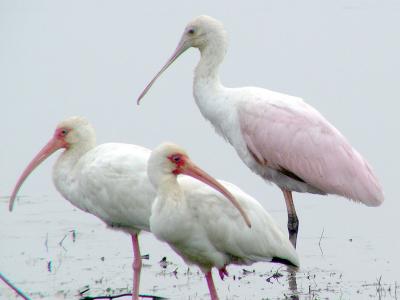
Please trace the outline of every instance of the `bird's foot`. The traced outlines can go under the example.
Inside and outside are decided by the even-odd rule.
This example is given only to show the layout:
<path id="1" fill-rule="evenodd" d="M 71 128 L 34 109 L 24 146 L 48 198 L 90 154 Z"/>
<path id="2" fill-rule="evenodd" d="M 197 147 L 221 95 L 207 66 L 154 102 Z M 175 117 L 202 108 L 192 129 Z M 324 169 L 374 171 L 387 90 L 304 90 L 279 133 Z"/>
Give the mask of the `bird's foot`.
<path id="1" fill-rule="evenodd" d="M 220 278 L 222 279 L 220 280 L 224 280 L 225 275 L 227 278 L 229 275 L 226 269 L 226 266 L 224 266 L 224 267 L 218 270 Z"/>

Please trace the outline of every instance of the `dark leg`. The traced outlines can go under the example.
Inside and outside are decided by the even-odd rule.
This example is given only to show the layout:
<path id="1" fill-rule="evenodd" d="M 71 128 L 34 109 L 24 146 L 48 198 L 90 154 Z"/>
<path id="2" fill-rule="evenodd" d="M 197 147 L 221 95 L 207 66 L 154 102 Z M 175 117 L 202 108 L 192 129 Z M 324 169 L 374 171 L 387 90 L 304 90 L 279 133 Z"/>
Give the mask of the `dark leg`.
<path id="1" fill-rule="evenodd" d="M 215 286 L 213 281 L 211 269 L 210 271 L 205 274 L 205 275 L 207 282 L 210 294 L 211 300 L 218 300 L 218 297 Z"/>
<path id="2" fill-rule="evenodd" d="M 284 196 L 287 208 L 288 216 L 288 226 L 289 238 L 293 246 L 296 248 L 297 237 L 299 224 L 299 220 L 298 220 L 292 196 L 292 192 L 284 189 L 282 189 Z"/>
<path id="3" fill-rule="evenodd" d="M 133 285 L 132 296 L 132 300 L 138 300 L 139 298 L 138 294 L 139 294 L 140 273 L 141 271 L 142 264 L 139 246 L 138 239 L 138 234 L 133 234 L 131 235 L 132 239 L 132 242 L 134 255 L 134 259 L 132 267 L 133 267 Z"/>

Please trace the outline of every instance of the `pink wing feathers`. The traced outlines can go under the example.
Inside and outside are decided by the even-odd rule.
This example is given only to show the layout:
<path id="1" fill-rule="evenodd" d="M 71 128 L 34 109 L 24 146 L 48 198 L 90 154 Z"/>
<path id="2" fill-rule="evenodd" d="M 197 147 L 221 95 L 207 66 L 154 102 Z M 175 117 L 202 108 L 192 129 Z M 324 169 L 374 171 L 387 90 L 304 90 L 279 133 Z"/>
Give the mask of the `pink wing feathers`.
<path id="1" fill-rule="evenodd" d="M 383 193 L 377 178 L 373 173 L 370 166 L 356 150 L 352 148 L 343 135 L 324 118 L 320 113 L 300 99 L 294 98 L 293 102 L 283 101 L 277 101 L 273 103 L 264 101 L 246 102 L 241 105 L 239 111 L 239 117 L 241 130 L 248 147 L 258 159 L 272 169 L 290 171 L 310 185 L 327 193 L 340 195 L 355 201 L 359 201 L 369 206 L 378 206 L 384 201 Z"/>

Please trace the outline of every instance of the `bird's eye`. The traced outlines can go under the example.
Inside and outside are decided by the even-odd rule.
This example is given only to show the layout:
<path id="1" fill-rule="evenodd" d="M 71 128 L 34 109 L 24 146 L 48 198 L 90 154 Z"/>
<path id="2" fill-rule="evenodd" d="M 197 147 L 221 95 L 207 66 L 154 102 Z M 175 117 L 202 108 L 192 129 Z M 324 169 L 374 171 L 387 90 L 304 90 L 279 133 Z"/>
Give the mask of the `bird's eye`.
<path id="1" fill-rule="evenodd" d="M 66 129 L 62 129 L 61 131 L 61 135 L 64 136 L 66 136 L 68 134 L 68 130 Z"/>
<path id="2" fill-rule="evenodd" d="M 188 30 L 188 34 L 191 35 L 193 35 L 195 33 L 195 29 L 192 28 Z"/>
<path id="3" fill-rule="evenodd" d="M 172 159 L 175 163 L 179 163 L 181 160 L 181 156 L 179 155 L 174 155 L 171 157 Z"/>
<path id="4" fill-rule="evenodd" d="M 184 165 L 185 163 L 184 155 L 180 154 L 182 153 L 177 153 L 175 154 L 171 154 L 168 158 L 171 162 L 175 164 L 179 167 Z"/>

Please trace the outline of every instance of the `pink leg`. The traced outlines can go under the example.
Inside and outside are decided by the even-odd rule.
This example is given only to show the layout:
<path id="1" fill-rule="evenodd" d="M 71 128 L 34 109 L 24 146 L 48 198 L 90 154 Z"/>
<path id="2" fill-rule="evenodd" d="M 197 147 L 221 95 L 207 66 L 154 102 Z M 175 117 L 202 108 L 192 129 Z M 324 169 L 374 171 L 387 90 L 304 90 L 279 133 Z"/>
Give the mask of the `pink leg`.
<path id="1" fill-rule="evenodd" d="M 218 297 L 215 286 L 213 281 L 211 269 L 210 271 L 206 273 L 205 278 L 206 276 L 207 283 L 209 290 L 211 298 L 211 300 L 218 300 Z"/>
<path id="2" fill-rule="evenodd" d="M 142 264 L 139 246 L 138 239 L 138 234 L 133 234 L 131 235 L 132 239 L 132 243 L 133 247 L 134 257 L 133 266 L 132 264 L 134 274 L 133 275 L 133 285 L 132 296 L 132 300 L 138 300 L 139 298 L 139 291 L 140 275 Z"/>
<path id="3" fill-rule="evenodd" d="M 297 238 L 299 223 L 292 197 L 292 192 L 288 190 L 282 189 L 284 196 L 287 208 L 288 218 L 288 224 L 289 238 L 294 248 L 296 248 Z"/>
<path id="4" fill-rule="evenodd" d="M 219 275 L 222 281 L 223 279 L 224 281 L 224 276 L 227 276 L 228 278 L 229 275 L 226 269 L 226 266 L 224 266 L 224 267 L 218 270 L 219 271 Z"/>

